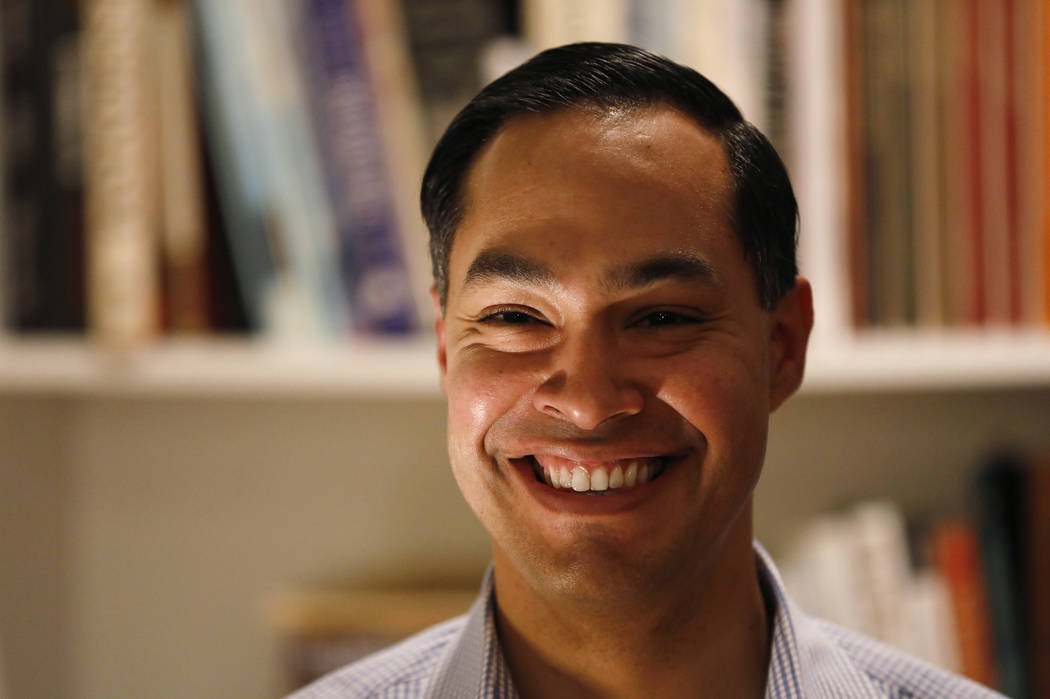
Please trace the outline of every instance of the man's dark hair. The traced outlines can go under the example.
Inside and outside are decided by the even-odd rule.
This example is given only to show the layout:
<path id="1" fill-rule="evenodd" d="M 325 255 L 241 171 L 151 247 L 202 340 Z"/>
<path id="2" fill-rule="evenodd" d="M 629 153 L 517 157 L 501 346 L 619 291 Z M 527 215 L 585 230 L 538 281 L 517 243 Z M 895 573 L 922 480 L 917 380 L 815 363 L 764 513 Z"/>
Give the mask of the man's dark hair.
<path id="1" fill-rule="evenodd" d="M 481 150 L 509 120 L 520 115 L 548 113 L 573 107 L 594 107 L 605 110 L 636 109 L 665 105 L 687 114 L 723 144 L 733 183 L 732 222 L 757 281 L 759 301 L 765 310 L 772 310 L 793 285 L 797 274 L 796 254 L 797 205 L 787 172 L 775 149 L 758 129 L 743 119 L 737 107 L 722 91 L 696 71 L 636 47 L 620 44 L 585 42 L 545 50 L 488 85 L 456 115 L 437 144 L 424 175 L 421 193 L 421 210 L 429 230 L 433 275 L 443 309 L 447 298 L 449 257 L 456 230 L 464 215 L 464 187 L 469 171 Z"/>

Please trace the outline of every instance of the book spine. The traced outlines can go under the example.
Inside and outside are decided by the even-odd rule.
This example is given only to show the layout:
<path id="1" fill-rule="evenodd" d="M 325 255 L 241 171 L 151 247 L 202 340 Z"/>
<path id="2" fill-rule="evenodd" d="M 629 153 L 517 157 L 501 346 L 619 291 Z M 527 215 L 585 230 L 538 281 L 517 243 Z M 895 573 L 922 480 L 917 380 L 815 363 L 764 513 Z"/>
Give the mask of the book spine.
<path id="1" fill-rule="evenodd" d="M 867 581 L 867 602 L 871 607 L 872 634 L 884 642 L 899 647 L 909 647 L 908 625 L 901 611 L 901 600 L 908 598 L 912 581 L 911 567 L 903 514 L 898 506 L 887 501 L 869 501 L 856 505 L 850 514 L 859 564 Z"/>
<path id="2" fill-rule="evenodd" d="M 289 338 L 341 337 L 347 329 L 350 315 L 341 289 L 338 250 L 332 204 L 326 192 L 317 139 L 310 117 L 301 64 L 293 40 L 300 30 L 294 8 L 281 0 L 230 0 L 235 20 L 242 28 L 243 46 L 247 69 L 242 75 L 250 84 L 248 93 L 258 126 L 256 147 L 260 149 L 267 221 L 284 263 L 275 295 L 268 300 L 267 313 L 272 333 Z"/>
<path id="3" fill-rule="evenodd" d="M 911 28 L 909 32 L 911 64 L 909 73 L 910 97 L 913 110 L 911 141 L 911 180 L 914 185 L 914 205 L 911 225 L 914 232 L 916 319 L 920 326 L 940 326 L 944 324 L 942 291 L 941 240 L 942 227 L 938 169 L 940 162 L 938 131 L 941 115 L 938 110 L 937 69 L 939 42 L 944 39 L 939 35 L 935 0 L 912 0 L 907 7 L 907 20 Z"/>
<path id="4" fill-rule="evenodd" d="M 209 329 L 206 245 L 206 227 L 196 99 L 193 88 L 194 81 L 187 6 L 183 0 L 171 0 L 154 4 L 154 26 L 157 61 L 157 117 L 159 121 L 162 194 L 161 238 L 164 264 L 165 308 L 166 326 L 176 333 L 198 333 Z"/>
<path id="5" fill-rule="evenodd" d="M 979 112 L 980 191 L 982 196 L 981 249 L 978 254 L 982 262 L 979 272 L 983 274 L 983 314 L 979 317 L 984 323 L 1002 327 L 1011 321 L 1011 291 L 1013 280 L 1010 257 L 1010 246 L 1016 232 L 1011 226 L 1016 209 L 1010 207 L 1010 131 L 1008 101 L 1010 73 L 1008 69 L 1007 19 L 1011 0 L 998 0 L 994 2 L 978 2 L 979 41 L 977 105 Z"/>
<path id="6" fill-rule="evenodd" d="M 376 99 L 375 104 L 388 167 L 388 183 L 394 198 L 396 219 L 419 320 L 420 327 L 433 327 L 434 311 L 430 290 L 432 281 L 427 229 L 419 213 L 419 187 L 429 155 L 423 106 L 418 82 L 408 49 L 408 36 L 400 3 L 386 0 L 357 0 L 363 42 Z"/>
<path id="7" fill-rule="evenodd" d="M 941 222 L 939 254 L 941 259 L 941 314 L 947 325 L 959 325 L 967 319 L 967 304 L 970 298 L 971 274 L 969 261 L 971 220 L 968 210 L 968 153 L 972 145 L 968 140 L 968 115 L 964 98 L 965 20 L 956 3 L 937 0 L 936 11 L 940 39 L 937 46 L 939 132 L 938 137 L 939 203 Z"/>
<path id="8" fill-rule="evenodd" d="M 945 520 L 933 526 L 926 538 L 930 561 L 943 578 L 948 588 L 961 674 L 987 686 L 995 686 L 996 682 L 988 605 L 977 534 L 973 526 L 965 520 Z"/>
<path id="9" fill-rule="evenodd" d="M 212 164 L 218 202 L 237 284 L 250 328 L 256 331 L 264 330 L 267 324 L 265 313 L 266 299 L 272 296 L 276 275 L 276 254 L 267 235 L 264 211 L 265 201 L 260 150 L 256 145 L 256 114 L 249 106 L 248 85 L 242 77 L 246 68 L 242 55 L 241 27 L 237 22 L 230 3 L 195 0 L 192 9 L 199 61 L 201 107 L 206 143 Z"/>
<path id="10" fill-rule="evenodd" d="M 980 469 L 976 483 L 979 504 L 978 527 L 981 554 L 991 613 L 993 645 L 1000 691 L 1011 697 L 1027 697 L 1026 616 L 1023 611 L 1022 540 L 1025 521 L 1025 472 L 1023 460 L 1015 454 L 1003 454 L 991 457 Z"/>
<path id="11" fill-rule="evenodd" d="M 157 188 L 153 140 L 148 108 L 148 60 L 147 55 L 148 3 L 143 0 L 89 0 L 83 5 L 84 19 L 86 104 L 84 126 L 87 211 L 89 317 L 92 333 L 101 343 L 119 349 L 131 348 L 150 338 L 157 330 L 158 287 L 156 238 L 157 228 Z"/>
<path id="12" fill-rule="evenodd" d="M 1040 57 L 1041 67 L 1039 87 L 1041 101 L 1040 110 L 1040 122 L 1042 126 L 1041 141 L 1041 171 L 1043 188 L 1040 192 L 1041 211 L 1038 236 L 1042 250 L 1039 256 L 1041 260 L 1042 294 L 1042 320 L 1046 326 L 1050 326 L 1050 202 L 1045 195 L 1045 185 L 1050 182 L 1050 1 L 1044 0 L 1038 5 L 1041 43 Z"/>
<path id="13" fill-rule="evenodd" d="M 786 54 L 789 65 L 787 104 L 787 117 L 791 124 L 788 168 L 791 172 L 800 211 L 807 212 L 801 220 L 799 234 L 799 262 L 801 272 L 826 293 L 817 294 L 814 300 L 816 317 L 824 319 L 814 327 L 814 342 L 834 342 L 849 333 L 851 315 L 848 272 L 849 242 L 840 233 L 847 228 L 847 207 L 850 177 L 846 132 L 846 108 L 841 98 L 855 81 L 850 80 L 845 67 L 848 59 L 845 14 L 855 7 L 853 1 L 800 0 L 786 3 L 784 20 L 786 31 Z"/>
<path id="14" fill-rule="evenodd" d="M 1043 141 L 1050 125 L 1041 112 L 1046 72 L 1050 65 L 1045 63 L 1042 54 L 1045 44 L 1050 41 L 1050 26 L 1045 26 L 1039 2 L 1016 2 L 1013 23 L 1016 40 L 1012 47 L 1015 72 L 1012 92 L 1017 124 L 1017 163 L 1015 172 L 1019 235 L 1020 323 L 1033 329 L 1043 324 L 1043 302 L 1042 285 L 1044 276 L 1040 213 L 1050 172 L 1045 177 L 1042 168 Z"/>
<path id="15" fill-rule="evenodd" d="M 312 95 L 329 195 L 333 203 L 340 247 L 339 258 L 355 331 L 366 334 L 404 334 L 418 327 L 409 272 L 404 257 L 397 225 L 395 199 L 391 189 L 376 105 L 376 99 L 366 58 L 359 17 L 354 3 L 343 0 L 308 0 L 305 15 L 305 44 L 309 65 L 307 86 Z"/>
<path id="16" fill-rule="evenodd" d="M 1050 655 L 1050 554 L 1050 461 L 1050 453 L 1045 453 L 1033 461 L 1030 472 L 1030 486 L 1027 490 L 1027 569 L 1026 592 L 1028 617 L 1029 681 L 1032 698 L 1050 697 L 1050 663 L 1046 662 Z"/>
<path id="17" fill-rule="evenodd" d="M 64 3 L 54 7 L 44 3 L 10 0 L 2 5 L 4 34 L 3 71 L 4 162 L 3 166 L 4 234 L 0 243 L 3 247 L 5 286 L 3 321 L 12 329 L 22 331 L 46 330 L 79 331 L 85 327 L 83 186 L 82 173 L 80 19 L 76 4 Z"/>
<path id="18" fill-rule="evenodd" d="M 966 284 L 963 288 L 969 292 L 962 309 L 962 321 L 971 324 L 984 324 L 988 318 L 985 263 L 985 197 L 982 190 L 982 174 L 984 167 L 984 151 L 981 146 L 984 129 L 981 99 L 981 54 L 984 43 L 982 39 L 980 6 L 983 0 L 965 0 L 962 13 L 964 18 L 962 48 L 964 57 L 961 79 L 961 115 L 965 121 L 963 151 L 967 156 L 963 165 L 964 200 L 967 204 L 965 228 L 961 243 L 969 252 Z"/>
<path id="19" fill-rule="evenodd" d="M 532 47 L 537 51 L 555 46 L 581 41 L 603 41 L 624 42 L 630 39 L 630 8 L 627 0 L 580 0 L 576 2 L 562 2 L 558 0 L 525 0 L 522 4 L 522 13 L 526 38 Z"/>
<path id="20" fill-rule="evenodd" d="M 844 155 L 847 185 L 846 210 L 848 245 L 848 267 L 850 298 L 850 318 L 854 327 L 862 328 L 872 324 L 874 303 L 871 281 L 871 255 L 868 231 L 867 170 L 865 163 L 864 63 L 866 54 L 863 49 L 863 17 L 859 0 L 846 0 L 843 4 L 842 52 L 844 56 L 844 69 L 847 77 L 844 82 L 845 102 L 845 151 Z"/>
<path id="21" fill-rule="evenodd" d="M 908 27 L 905 20 L 906 3 L 902 0 L 863 4 L 865 83 L 864 121 L 866 148 L 865 168 L 869 176 L 866 181 L 868 246 L 871 251 L 869 273 L 872 284 L 874 323 L 881 326 L 907 326 L 915 322 L 914 268 L 912 217 L 914 203 L 909 164 L 911 108 L 908 91 Z"/>

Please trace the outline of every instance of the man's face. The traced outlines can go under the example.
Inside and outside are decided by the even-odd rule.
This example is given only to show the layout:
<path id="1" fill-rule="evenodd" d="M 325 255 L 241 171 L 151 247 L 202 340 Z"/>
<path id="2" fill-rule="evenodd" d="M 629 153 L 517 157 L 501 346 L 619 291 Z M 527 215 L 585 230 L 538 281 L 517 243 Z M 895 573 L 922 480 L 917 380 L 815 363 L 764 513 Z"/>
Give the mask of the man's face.
<path id="1" fill-rule="evenodd" d="M 464 217 L 451 250 L 446 310 L 438 325 L 443 382 L 448 398 L 448 445 L 452 470 L 466 499 L 493 538 L 497 571 L 506 566 L 535 590 L 581 597 L 646 594 L 711 562 L 730 531 L 742 528 L 750 546 L 750 499 L 763 462 L 769 411 L 792 391 L 778 377 L 783 354 L 776 316 L 760 309 L 754 278 L 730 224 L 731 180 L 721 145 L 692 120 L 666 107 L 610 115 L 582 109 L 512 119 L 480 154 L 467 180 Z"/>

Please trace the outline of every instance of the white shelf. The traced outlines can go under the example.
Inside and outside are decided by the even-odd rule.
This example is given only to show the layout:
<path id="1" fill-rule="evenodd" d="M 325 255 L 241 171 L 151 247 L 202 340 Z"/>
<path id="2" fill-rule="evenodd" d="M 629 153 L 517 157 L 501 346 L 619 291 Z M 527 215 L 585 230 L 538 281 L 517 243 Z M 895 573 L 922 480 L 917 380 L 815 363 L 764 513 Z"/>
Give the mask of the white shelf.
<path id="1" fill-rule="evenodd" d="M 355 396 L 440 397 L 440 390 L 433 336 L 406 341 L 358 341 L 326 346 L 306 346 L 240 339 L 169 340 L 120 355 L 72 339 L 0 339 L 0 394 L 187 396 L 253 396 L 350 397 Z M 1000 388 L 1050 385 L 1050 332 L 951 332 L 939 333 L 873 332 L 813 342 L 802 392 L 810 394 Z"/>
<path id="2" fill-rule="evenodd" d="M 230 396 L 275 395 L 316 397 L 345 396 L 435 397 L 441 395 L 433 339 L 426 337 L 410 341 L 364 341 L 326 346 L 308 346 L 242 339 L 169 340 L 119 355 L 72 339 L 0 340 L 0 393 L 33 393 L 75 395 Z"/>
<path id="3" fill-rule="evenodd" d="M 1050 386 L 1050 332 L 1037 330 L 950 330 L 946 331 L 869 331 L 821 342 L 819 337 L 811 344 L 803 390 L 808 393 L 949 390 Z"/>

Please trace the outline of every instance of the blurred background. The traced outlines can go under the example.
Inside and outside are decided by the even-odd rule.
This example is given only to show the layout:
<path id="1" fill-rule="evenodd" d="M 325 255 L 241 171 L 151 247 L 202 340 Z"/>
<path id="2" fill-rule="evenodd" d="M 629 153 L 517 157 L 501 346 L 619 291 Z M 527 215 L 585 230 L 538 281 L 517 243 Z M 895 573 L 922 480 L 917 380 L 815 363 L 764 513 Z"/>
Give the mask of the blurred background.
<path id="1" fill-rule="evenodd" d="M 634 42 L 697 68 L 722 87 L 771 138 L 787 162 L 800 200 L 802 269 L 814 284 L 818 319 L 803 392 L 773 416 L 766 469 L 756 500 L 756 534 L 775 555 L 802 606 L 1021 697 L 1050 697 L 1050 261 L 1050 4 L 1036 0 L 0 0 L 0 310 L 0 697 L 14 699 L 148 697 L 275 697 L 342 661 L 465 608 L 488 561 L 488 542 L 446 471 L 443 401 L 434 360 L 426 235 L 417 211 L 418 184 L 429 150 L 451 117 L 485 83 L 543 47 L 586 38 Z"/>

